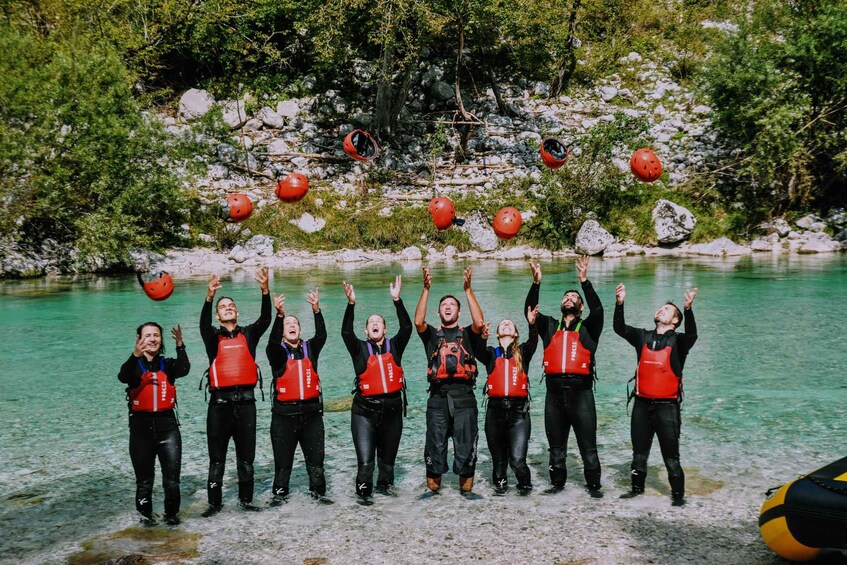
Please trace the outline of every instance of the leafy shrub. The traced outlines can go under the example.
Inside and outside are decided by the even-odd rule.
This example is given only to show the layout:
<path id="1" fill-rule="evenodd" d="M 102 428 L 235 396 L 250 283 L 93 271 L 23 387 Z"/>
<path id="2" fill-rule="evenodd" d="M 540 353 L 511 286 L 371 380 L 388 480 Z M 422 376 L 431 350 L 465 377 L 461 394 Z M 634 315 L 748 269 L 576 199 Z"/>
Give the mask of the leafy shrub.
<path id="1" fill-rule="evenodd" d="M 35 247 L 48 237 L 68 246 L 78 246 L 83 253 L 99 254 L 112 261 L 121 261 L 134 246 L 161 247 L 179 242 L 179 231 L 190 207 L 174 158 L 180 154 L 180 146 L 157 120 L 143 116 L 132 95 L 130 77 L 114 50 L 92 44 L 84 38 L 57 42 L 0 26 L 0 101 L 0 119 L 4 125 L 0 130 L 0 201 L 3 233 Z"/>
<path id="2" fill-rule="evenodd" d="M 583 222 L 591 217 L 606 220 L 613 216 L 613 212 L 632 208 L 639 203 L 644 189 L 636 183 L 628 172 L 623 172 L 612 159 L 617 156 L 630 154 L 632 149 L 639 146 L 648 128 L 648 121 L 643 118 L 633 118 L 618 112 L 613 122 L 601 122 L 593 128 L 578 142 L 580 155 L 572 155 L 565 166 L 555 171 L 543 170 L 539 187 L 536 191 L 535 206 L 538 214 L 530 224 L 533 239 L 547 247 L 558 249 L 571 244 Z M 613 230 L 627 229 L 627 223 L 619 220 Z"/>

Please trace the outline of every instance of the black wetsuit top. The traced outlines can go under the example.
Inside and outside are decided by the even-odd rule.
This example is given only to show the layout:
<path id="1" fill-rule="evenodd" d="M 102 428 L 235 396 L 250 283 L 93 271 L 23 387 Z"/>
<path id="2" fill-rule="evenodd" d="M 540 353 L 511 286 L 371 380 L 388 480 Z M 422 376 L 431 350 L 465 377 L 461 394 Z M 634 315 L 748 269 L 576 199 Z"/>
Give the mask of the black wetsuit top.
<path id="1" fill-rule="evenodd" d="M 590 311 L 588 316 L 583 319 L 579 317 L 574 318 L 566 328 L 563 323 L 561 329 L 567 331 L 574 331 L 581 320 L 582 322 L 580 329 L 580 343 L 592 353 L 590 367 L 591 375 L 595 375 L 595 361 L 594 356 L 604 324 L 604 313 L 602 304 L 590 281 L 586 280 L 581 285 L 585 302 Z M 559 328 L 562 319 L 538 313 L 536 321 L 539 335 L 546 350 L 553 336 Z M 524 309 L 538 305 L 540 284 L 532 283 L 525 302 Z M 584 378 L 584 376 L 575 375 L 579 378 Z"/>
<path id="2" fill-rule="evenodd" d="M 348 303 L 343 320 L 341 334 L 346 347 L 352 358 L 355 374 L 360 375 L 365 371 L 370 354 L 367 344 L 370 343 L 375 355 L 385 354 L 385 341 L 380 345 L 370 340 L 361 340 L 356 337 L 353 325 L 355 305 Z M 412 322 L 406 309 L 401 299 L 394 302 L 395 307 L 399 321 L 399 328 L 396 334 L 390 338 L 390 352 L 397 366 L 402 366 L 402 356 L 411 336 L 412 328 Z"/>
<path id="3" fill-rule="evenodd" d="M 698 338 L 695 318 L 691 309 L 683 310 L 685 333 L 678 333 L 671 329 L 662 334 L 657 334 L 655 330 L 641 329 L 626 325 L 624 319 L 624 304 L 616 304 L 613 321 L 613 328 L 615 333 L 626 339 L 629 343 L 635 347 L 639 361 L 644 344 L 651 350 L 660 350 L 666 347 L 671 336 L 676 336 L 676 343 L 671 352 L 670 360 L 673 373 L 682 377 L 684 364 L 689 351 Z"/>

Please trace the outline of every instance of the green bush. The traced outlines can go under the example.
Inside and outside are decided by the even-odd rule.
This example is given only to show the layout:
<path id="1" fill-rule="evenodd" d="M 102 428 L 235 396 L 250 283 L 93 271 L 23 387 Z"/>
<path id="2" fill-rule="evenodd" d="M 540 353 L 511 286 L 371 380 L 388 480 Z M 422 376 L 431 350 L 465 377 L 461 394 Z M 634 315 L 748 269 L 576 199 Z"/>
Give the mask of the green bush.
<path id="1" fill-rule="evenodd" d="M 132 95 L 130 77 L 114 50 L 90 43 L 85 37 L 57 42 L 0 26 L 0 101 L 0 119 L 5 127 L 0 128 L 0 199 L 3 234 L 35 247 L 48 237 L 68 246 L 77 246 L 85 254 L 97 254 L 118 262 L 126 258 L 128 250 L 137 246 L 159 248 L 179 242 L 180 225 L 185 222 L 191 203 L 182 187 L 182 177 L 174 171 L 184 149 L 156 120 L 145 118 Z"/>
<path id="2" fill-rule="evenodd" d="M 626 211 L 637 206 L 645 196 L 643 187 L 636 182 L 628 172 L 622 172 L 613 161 L 614 156 L 628 155 L 636 148 L 643 145 L 648 123 L 646 119 L 629 117 L 621 113 L 616 113 L 613 122 L 600 122 L 579 141 L 580 155 L 572 155 L 565 166 L 555 171 L 545 169 L 542 173 L 539 189 L 535 191 L 535 207 L 538 214 L 530 223 L 531 237 L 537 242 L 549 248 L 558 249 L 571 245 L 582 223 L 589 218 L 596 218 L 602 223 L 610 219 L 617 220 L 611 227 L 615 235 L 632 236 L 629 232 L 638 228 L 625 220 Z"/>
<path id="3" fill-rule="evenodd" d="M 717 45 L 715 56 L 703 78 L 703 84 L 716 112 L 716 122 L 729 146 L 737 149 L 732 161 L 720 164 L 733 175 L 720 186 L 724 195 L 743 204 L 752 222 L 758 217 L 780 214 L 790 210 L 826 207 L 843 200 L 847 170 L 844 166 L 847 149 L 847 16 L 847 3 L 812 1 L 792 4 L 773 1 L 754 2 L 752 13 L 738 21 L 739 32 L 727 34 Z"/>

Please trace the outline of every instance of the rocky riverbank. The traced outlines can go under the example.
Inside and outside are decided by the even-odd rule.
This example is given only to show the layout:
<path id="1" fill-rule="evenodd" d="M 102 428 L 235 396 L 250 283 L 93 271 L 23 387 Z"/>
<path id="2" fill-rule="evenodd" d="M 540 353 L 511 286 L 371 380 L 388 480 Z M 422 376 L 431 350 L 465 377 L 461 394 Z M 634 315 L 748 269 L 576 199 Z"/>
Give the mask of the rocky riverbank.
<path id="1" fill-rule="evenodd" d="M 336 89 L 291 100 L 256 99 L 248 94 L 239 100 L 215 100 L 209 92 L 192 89 L 182 95 L 175 115 L 149 114 L 150 119 L 163 120 L 174 137 L 197 135 L 191 124 L 218 107 L 231 134 L 231 143 L 215 143 L 211 156 L 196 156 L 207 163 L 207 175 L 194 182 L 203 207 L 216 207 L 229 192 L 247 193 L 257 209 L 277 202 L 273 192 L 277 178 L 294 170 L 306 172 L 312 184 L 351 197 L 361 190 L 364 176 L 378 172 L 391 179 L 381 187 L 387 215 L 396 206 L 421 205 L 436 189 L 447 194 L 473 191 L 484 198 L 500 183 L 510 179 L 529 179 L 531 192 L 540 178 L 538 147 L 542 137 L 555 134 L 573 146 L 572 158 L 580 158 L 579 139 L 599 124 L 616 120 L 616 114 L 647 120 L 653 148 L 661 155 L 668 185 L 675 186 L 702 172 L 724 152 L 711 125 L 710 108 L 699 101 L 694 93 L 671 79 L 668 70 L 634 52 L 621 59 L 623 71 L 592 86 L 552 100 L 548 84 L 523 82 L 503 88 L 504 114 L 491 92 L 475 101 L 474 112 L 482 124 L 473 130 L 460 166 L 449 153 L 433 151 L 420 117 L 450 110 L 454 88 L 443 80 L 445 68 L 422 63 L 415 75 L 419 93 L 404 109 L 393 147 L 383 147 L 378 161 L 366 165 L 348 158 L 341 148 L 341 138 L 355 128 L 368 128 L 372 117 L 364 111 L 374 72 L 363 60 L 355 76 L 361 99 L 346 99 Z M 842 208 L 830 212 L 826 218 L 807 215 L 792 224 L 781 218 L 759 226 L 746 242 L 721 238 L 708 243 L 687 243 L 698 218 L 677 203 L 659 199 L 652 210 L 657 247 L 646 247 L 617 239 L 596 220 L 585 221 L 571 248 L 556 252 L 498 242 L 482 213 L 470 213 L 463 228 L 473 249 L 459 253 L 450 246 L 439 250 L 429 241 L 399 251 L 342 249 L 326 253 L 285 248 L 271 237 L 235 229 L 236 245 L 224 244 L 205 232 L 191 239 L 191 224 L 183 225 L 186 241 L 210 248 L 174 249 L 162 255 L 140 250 L 122 261 L 83 255 L 50 239 L 33 248 L 11 240 L 0 242 L 0 278 L 34 277 L 53 274 L 161 269 L 177 274 L 216 272 L 262 264 L 287 268 L 325 263 L 353 264 L 394 261 L 429 261 L 490 258 L 504 260 L 584 254 L 614 257 L 633 255 L 691 255 L 724 256 L 763 252 L 831 253 L 844 250 L 847 240 L 847 215 Z M 305 233 L 319 233 L 327 224 L 321 216 L 305 213 L 294 223 Z M 458 132 L 445 127 L 447 146 L 458 145 Z M 622 171 L 630 168 L 623 151 L 615 163 Z M 521 210 L 526 221 L 536 211 Z"/>

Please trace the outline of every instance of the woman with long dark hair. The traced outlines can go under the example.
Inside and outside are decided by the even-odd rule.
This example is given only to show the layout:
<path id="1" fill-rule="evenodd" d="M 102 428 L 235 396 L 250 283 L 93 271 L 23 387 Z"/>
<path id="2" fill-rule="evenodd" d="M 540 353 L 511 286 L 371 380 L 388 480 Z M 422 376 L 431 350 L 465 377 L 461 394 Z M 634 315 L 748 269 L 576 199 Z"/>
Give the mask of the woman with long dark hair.
<path id="1" fill-rule="evenodd" d="M 129 427 L 130 431 L 129 450 L 136 478 L 136 508 L 146 521 L 152 521 L 152 495 L 155 473 L 155 461 L 158 457 L 163 479 L 165 521 L 169 524 L 177 524 L 180 501 L 180 478 L 182 446 L 178 419 L 176 415 L 176 379 L 187 375 L 190 369 L 190 363 L 186 353 L 180 324 L 171 329 L 171 333 L 176 345 L 177 358 L 166 358 L 161 326 L 155 322 L 146 322 L 137 328 L 135 346 L 130 357 L 120 368 L 118 380 L 126 385 L 129 413 Z"/>

